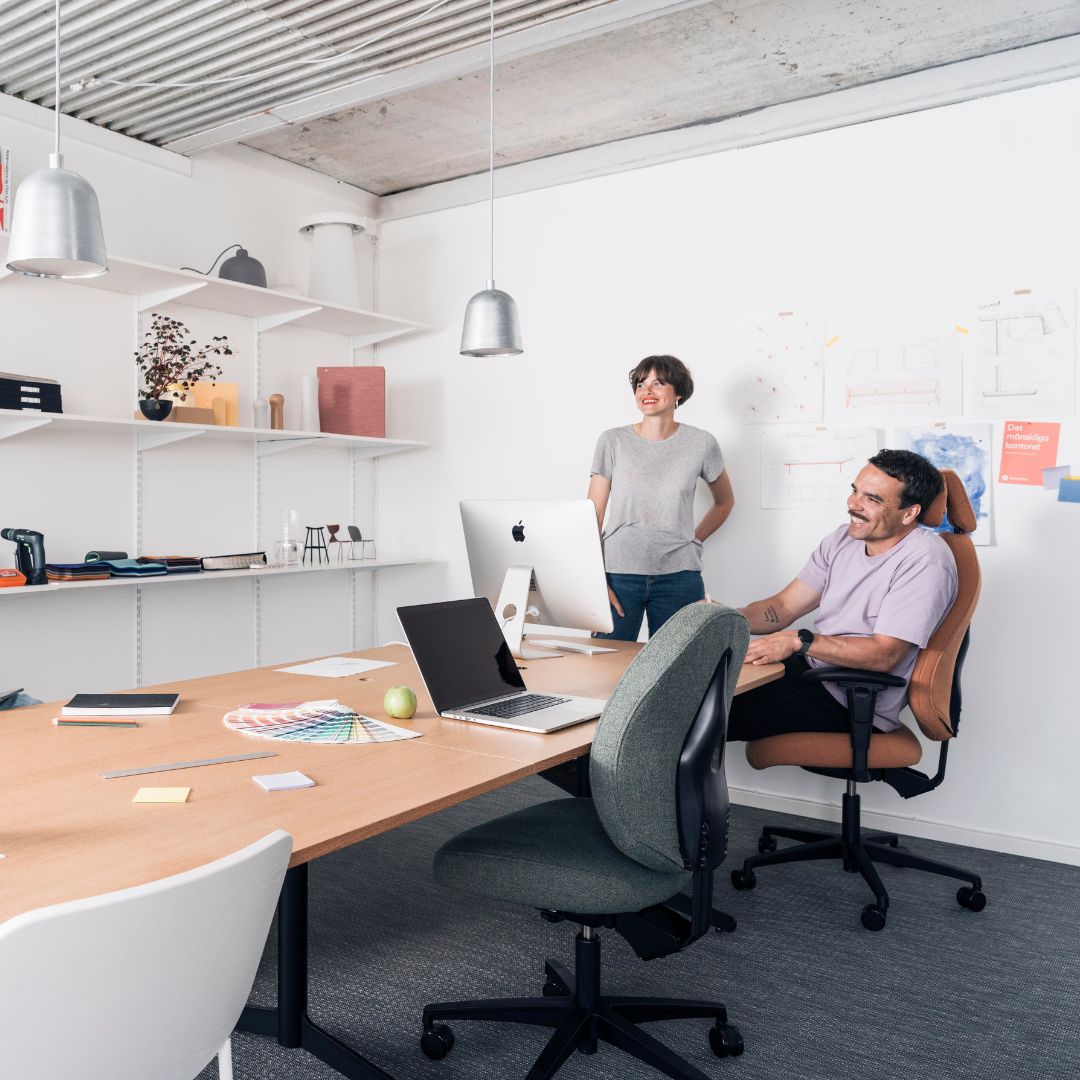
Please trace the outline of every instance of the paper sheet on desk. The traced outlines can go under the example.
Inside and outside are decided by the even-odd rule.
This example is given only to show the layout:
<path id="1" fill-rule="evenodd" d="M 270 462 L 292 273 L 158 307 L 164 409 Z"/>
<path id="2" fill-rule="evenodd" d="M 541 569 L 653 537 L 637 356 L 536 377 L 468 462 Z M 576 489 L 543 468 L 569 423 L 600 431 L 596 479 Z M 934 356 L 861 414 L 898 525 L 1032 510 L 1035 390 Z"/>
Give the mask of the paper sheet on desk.
<path id="1" fill-rule="evenodd" d="M 395 666 L 396 662 L 343 657 L 329 657 L 298 665 L 275 670 L 279 672 L 332 678 L 356 675 L 390 666 Z"/>

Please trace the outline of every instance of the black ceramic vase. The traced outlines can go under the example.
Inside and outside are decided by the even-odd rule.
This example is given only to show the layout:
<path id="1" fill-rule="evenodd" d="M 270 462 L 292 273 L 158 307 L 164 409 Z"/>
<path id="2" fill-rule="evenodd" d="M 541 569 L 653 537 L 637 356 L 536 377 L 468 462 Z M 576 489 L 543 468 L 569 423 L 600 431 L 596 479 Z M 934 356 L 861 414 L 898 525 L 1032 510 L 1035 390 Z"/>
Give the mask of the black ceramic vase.
<path id="1" fill-rule="evenodd" d="M 163 400 L 157 399 L 147 399 L 138 401 L 139 409 L 148 420 L 155 421 L 165 420 L 169 416 L 174 402 L 170 399 Z"/>

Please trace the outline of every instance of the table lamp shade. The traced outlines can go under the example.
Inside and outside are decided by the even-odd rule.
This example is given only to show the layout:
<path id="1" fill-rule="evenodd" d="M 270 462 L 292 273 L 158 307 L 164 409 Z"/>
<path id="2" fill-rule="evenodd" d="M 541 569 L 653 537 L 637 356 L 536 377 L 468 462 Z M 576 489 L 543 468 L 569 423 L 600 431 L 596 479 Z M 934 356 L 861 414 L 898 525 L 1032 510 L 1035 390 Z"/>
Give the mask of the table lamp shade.
<path id="1" fill-rule="evenodd" d="M 72 278 L 96 276 L 108 271 L 107 259 L 98 201 L 92 186 L 79 175 L 63 168 L 63 155 L 52 154 L 49 168 L 36 170 L 24 179 L 17 190 L 13 210 L 12 227 L 6 265 L 11 270 L 31 276 Z"/>

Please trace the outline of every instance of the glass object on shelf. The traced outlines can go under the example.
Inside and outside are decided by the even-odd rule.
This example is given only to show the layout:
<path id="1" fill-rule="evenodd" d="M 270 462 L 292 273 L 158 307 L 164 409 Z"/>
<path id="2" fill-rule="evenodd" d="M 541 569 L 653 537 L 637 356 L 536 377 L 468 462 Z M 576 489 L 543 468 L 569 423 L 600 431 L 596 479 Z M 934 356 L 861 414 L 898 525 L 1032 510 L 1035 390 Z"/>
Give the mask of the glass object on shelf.
<path id="1" fill-rule="evenodd" d="M 281 513 L 280 537 L 274 548 L 277 563 L 283 566 L 299 565 L 302 548 L 299 537 L 299 522 L 298 511 L 294 509 L 284 509 Z"/>
<path id="2" fill-rule="evenodd" d="M 262 397 L 257 397 L 252 401 L 253 417 L 253 427 L 260 430 L 266 430 L 270 428 L 270 408 L 268 400 Z"/>

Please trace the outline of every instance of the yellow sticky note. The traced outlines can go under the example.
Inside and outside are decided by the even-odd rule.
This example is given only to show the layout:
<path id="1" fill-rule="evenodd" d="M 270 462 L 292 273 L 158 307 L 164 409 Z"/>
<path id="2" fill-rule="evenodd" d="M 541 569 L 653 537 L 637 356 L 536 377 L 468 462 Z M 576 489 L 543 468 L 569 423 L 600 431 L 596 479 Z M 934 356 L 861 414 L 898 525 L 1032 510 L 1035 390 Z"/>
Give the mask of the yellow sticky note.
<path id="1" fill-rule="evenodd" d="M 834 345 L 839 339 L 839 335 L 835 335 L 825 342 L 825 347 L 830 347 Z"/>
<path id="2" fill-rule="evenodd" d="M 190 791 L 190 787 L 141 787 L 136 793 L 133 799 L 133 803 L 183 803 L 187 801 Z"/>
<path id="3" fill-rule="evenodd" d="M 957 324 L 954 328 L 958 333 L 966 335 L 970 333 L 969 329 L 963 325 Z"/>

